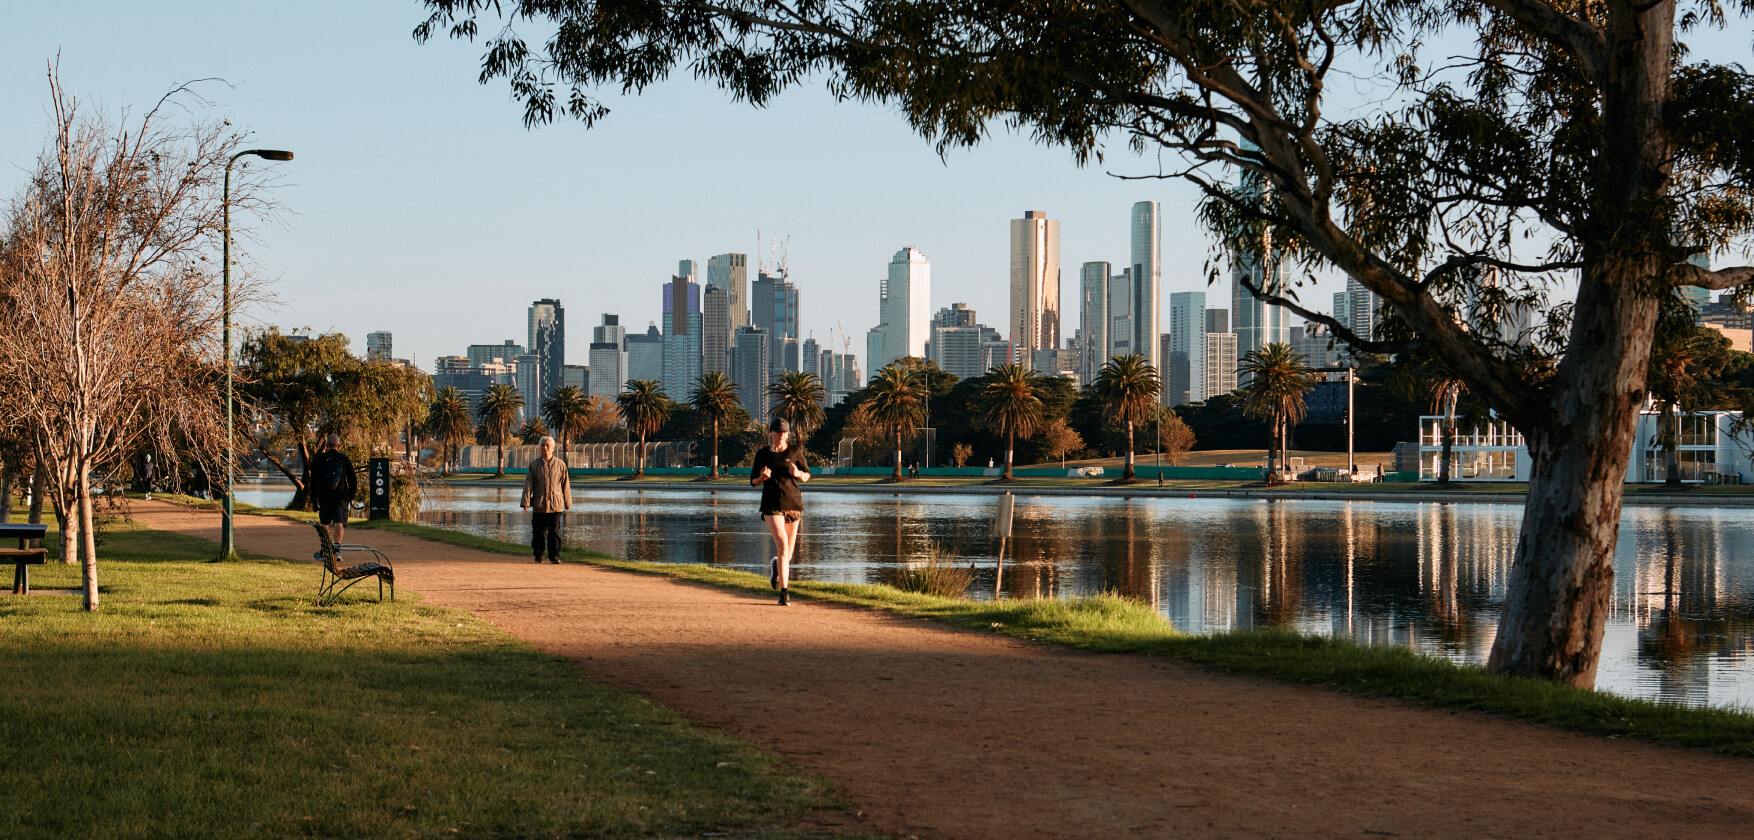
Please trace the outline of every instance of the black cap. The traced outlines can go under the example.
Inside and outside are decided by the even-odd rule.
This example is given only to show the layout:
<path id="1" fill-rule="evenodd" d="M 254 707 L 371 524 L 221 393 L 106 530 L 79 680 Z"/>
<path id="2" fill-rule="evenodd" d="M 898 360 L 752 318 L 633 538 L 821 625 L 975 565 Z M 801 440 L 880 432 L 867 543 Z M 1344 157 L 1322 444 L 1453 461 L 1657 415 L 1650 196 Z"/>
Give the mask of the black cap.
<path id="1" fill-rule="evenodd" d="M 791 429 L 788 421 L 783 417 L 776 417 L 769 423 L 769 432 L 784 432 L 789 433 Z"/>

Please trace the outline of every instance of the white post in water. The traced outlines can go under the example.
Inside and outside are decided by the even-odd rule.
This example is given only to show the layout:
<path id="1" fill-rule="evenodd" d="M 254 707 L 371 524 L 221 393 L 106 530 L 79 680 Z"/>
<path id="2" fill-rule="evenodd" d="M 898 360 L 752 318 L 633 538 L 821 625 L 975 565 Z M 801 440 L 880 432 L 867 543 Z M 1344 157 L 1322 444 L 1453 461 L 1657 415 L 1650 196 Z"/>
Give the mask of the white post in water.
<path id="1" fill-rule="evenodd" d="M 995 536 L 999 538 L 1000 544 L 996 567 L 994 600 L 1000 598 L 1002 579 L 1003 561 L 1006 545 L 1012 533 L 1012 528 L 1014 505 L 1014 495 L 1008 491 L 999 496 L 993 527 Z"/>

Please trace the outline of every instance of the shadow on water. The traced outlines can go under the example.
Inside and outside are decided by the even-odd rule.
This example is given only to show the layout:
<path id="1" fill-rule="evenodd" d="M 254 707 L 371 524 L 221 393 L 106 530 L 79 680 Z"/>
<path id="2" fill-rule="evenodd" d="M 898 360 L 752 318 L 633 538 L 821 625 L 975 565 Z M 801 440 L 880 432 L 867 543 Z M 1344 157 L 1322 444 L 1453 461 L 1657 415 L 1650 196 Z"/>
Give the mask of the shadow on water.
<path id="1" fill-rule="evenodd" d="M 1151 604 L 1180 628 L 1198 633 L 1274 625 L 1409 648 L 1461 662 L 1483 662 L 1490 648 L 1521 521 L 1520 506 L 1497 504 L 1018 496 L 1002 580 L 996 578 L 997 542 L 991 537 L 995 497 L 975 495 L 919 496 L 810 492 L 794 574 L 802 580 L 874 583 L 897 564 L 921 560 L 935 544 L 977 568 L 972 597 L 1042 598 L 1113 592 Z M 1754 704 L 1754 521 L 1735 508 L 1626 509 L 1616 563 L 1615 593 L 1598 685 L 1619 693 L 1691 704 Z M 765 574 L 771 544 L 756 512 L 756 495 L 727 487 L 694 491 L 582 490 L 565 526 L 568 543 L 634 560 L 702 563 Z M 426 523 L 519 543 L 528 540 L 528 515 L 518 510 L 518 487 L 460 486 L 429 494 L 421 516 Z M 272 489 L 264 488 L 251 503 L 273 503 Z"/>

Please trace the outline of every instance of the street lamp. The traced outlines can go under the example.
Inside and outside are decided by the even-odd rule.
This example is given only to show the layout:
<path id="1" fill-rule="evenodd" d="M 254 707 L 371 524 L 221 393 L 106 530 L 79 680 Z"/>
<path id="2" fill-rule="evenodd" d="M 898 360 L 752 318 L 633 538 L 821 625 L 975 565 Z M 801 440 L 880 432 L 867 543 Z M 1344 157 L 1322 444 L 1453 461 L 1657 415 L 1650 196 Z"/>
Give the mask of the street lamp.
<path id="1" fill-rule="evenodd" d="M 291 161 L 294 155 L 290 151 L 263 149 L 251 149 L 236 153 L 229 158 L 225 169 L 222 195 L 223 241 L 222 249 L 224 365 L 225 371 L 225 419 L 226 429 L 225 474 L 221 547 L 221 558 L 235 555 L 234 524 L 234 479 L 233 458 L 234 446 L 232 342 L 231 338 L 230 261 L 229 189 L 232 165 L 241 157 L 253 155 L 272 161 Z"/>

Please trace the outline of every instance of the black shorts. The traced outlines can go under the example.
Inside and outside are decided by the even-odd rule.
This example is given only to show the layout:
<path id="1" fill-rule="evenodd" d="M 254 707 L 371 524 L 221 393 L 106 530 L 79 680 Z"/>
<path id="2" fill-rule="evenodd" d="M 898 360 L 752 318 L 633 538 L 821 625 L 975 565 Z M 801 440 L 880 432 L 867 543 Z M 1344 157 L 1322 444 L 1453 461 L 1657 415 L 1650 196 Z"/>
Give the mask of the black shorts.
<path id="1" fill-rule="evenodd" d="M 767 517 L 774 516 L 783 516 L 786 522 L 801 522 L 802 510 L 787 510 L 785 511 L 764 509 L 760 511 L 760 517 L 764 522 Z"/>
<path id="2" fill-rule="evenodd" d="M 352 501 L 345 499 L 337 500 L 322 500 L 318 501 L 319 522 L 324 525 L 339 524 L 345 525 L 348 519 L 349 509 Z"/>

